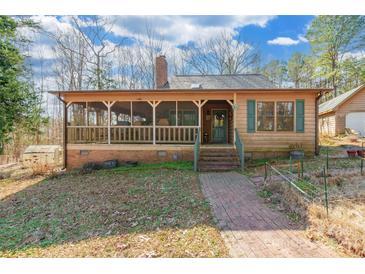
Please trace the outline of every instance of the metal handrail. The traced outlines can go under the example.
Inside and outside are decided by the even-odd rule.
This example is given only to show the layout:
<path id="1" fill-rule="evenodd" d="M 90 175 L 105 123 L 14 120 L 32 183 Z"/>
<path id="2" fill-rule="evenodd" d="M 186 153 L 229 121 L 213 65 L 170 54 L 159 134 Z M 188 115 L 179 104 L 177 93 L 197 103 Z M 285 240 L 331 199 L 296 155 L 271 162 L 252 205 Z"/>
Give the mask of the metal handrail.
<path id="1" fill-rule="evenodd" d="M 244 145 L 242 140 L 241 139 L 237 128 L 235 128 L 235 144 L 237 152 L 239 157 L 241 170 L 245 169 L 244 168 Z"/>
<path id="2" fill-rule="evenodd" d="M 200 149 L 200 128 L 198 128 L 197 134 L 194 146 L 194 171 L 198 171 L 198 165 Z"/>

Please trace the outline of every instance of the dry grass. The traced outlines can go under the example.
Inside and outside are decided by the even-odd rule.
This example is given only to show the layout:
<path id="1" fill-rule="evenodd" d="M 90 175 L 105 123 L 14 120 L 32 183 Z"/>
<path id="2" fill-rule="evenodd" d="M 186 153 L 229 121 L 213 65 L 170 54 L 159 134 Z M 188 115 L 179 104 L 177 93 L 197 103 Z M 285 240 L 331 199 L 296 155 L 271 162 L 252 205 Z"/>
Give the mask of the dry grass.
<path id="1" fill-rule="evenodd" d="M 331 207 L 328 219 L 325 210 L 322 206 L 316 205 L 311 205 L 308 210 L 308 213 L 310 225 L 309 235 L 313 238 L 317 238 L 327 237 L 334 240 L 343 247 L 344 251 L 351 255 L 357 255 L 355 256 L 365 257 L 365 211 L 365 206 L 364 202 L 360 202 L 344 200 L 345 201 L 339 201 Z"/>
<path id="2" fill-rule="evenodd" d="M 361 140 L 355 143 L 347 138 L 341 137 L 326 137 L 321 139 L 321 145 L 329 146 L 329 173 L 327 178 L 328 188 L 328 194 L 330 203 L 328 219 L 324 206 L 324 192 L 323 167 L 326 162 L 326 149 L 321 148 L 321 155 L 316 157 L 310 158 L 304 160 L 304 177 L 314 185 L 316 190 L 315 203 L 312 204 L 304 203 L 299 194 L 286 186 L 286 182 L 275 181 L 275 176 L 271 184 L 265 184 L 261 179 L 264 173 L 263 163 L 266 161 L 262 160 L 251 161 L 251 166 L 245 172 L 252 176 L 260 190 L 259 195 L 266 195 L 266 199 L 278 209 L 285 212 L 289 215 L 301 216 L 299 223 L 303 223 L 308 229 L 308 236 L 315 240 L 319 240 L 331 245 L 335 249 L 346 256 L 354 256 L 365 257 L 365 177 L 360 174 L 360 158 L 347 158 L 347 152 L 344 146 L 354 146 L 361 147 Z M 289 159 L 271 159 L 269 162 L 274 166 L 283 170 L 288 170 Z"/>
<path id="3" fill-rule="evenodd" d="M 202 195 L 196 173 L 187 170 L 165 169 L 149 169 L 143 170 L 100 171 L 88 174 L 69 174 L 42 180 L 40 177 L 25 181 L 0 181 L 2 195 L 0 205 L 0 257 L 224 257 L 229 255 L 218 230 L 213 222 L 209 206 Z"/>

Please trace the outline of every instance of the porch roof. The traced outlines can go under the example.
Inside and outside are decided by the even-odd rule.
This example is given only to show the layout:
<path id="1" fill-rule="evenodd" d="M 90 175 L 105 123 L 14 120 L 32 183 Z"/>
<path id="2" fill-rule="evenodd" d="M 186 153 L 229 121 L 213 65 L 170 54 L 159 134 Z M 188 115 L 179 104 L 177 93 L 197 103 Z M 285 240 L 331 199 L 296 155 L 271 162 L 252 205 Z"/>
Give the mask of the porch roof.
<path id="1" fill-rule="evenodd" d="M 218 93 L 223 93 L 221 92 L 230 93 L 247 93 L 270 92 L 285 92 L 283 93 L 292 92 L 328 92 L 333 89 L 327 88 L 240 88 L 200 89 L 173 89 L 168 89 L 110 89 L 88 90 L 57 90 L 49 91 L 47 92 L 54 95 L 75 94 L 91 95 L 98 94 L 106 94 L 110 93 L 117 94 L 134 94 L 138 93 L 155 94 L 181 93 L 191 94 Z"/>

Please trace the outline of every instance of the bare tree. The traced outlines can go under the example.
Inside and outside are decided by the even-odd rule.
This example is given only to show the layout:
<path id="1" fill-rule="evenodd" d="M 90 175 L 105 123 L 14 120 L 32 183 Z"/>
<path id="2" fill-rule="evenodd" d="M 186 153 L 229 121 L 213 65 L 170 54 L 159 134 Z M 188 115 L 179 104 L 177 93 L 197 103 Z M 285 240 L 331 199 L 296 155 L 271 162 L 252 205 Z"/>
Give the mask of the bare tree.
<path id="1" fill-rule="evenodd" d="M 232 35 L 226 32 L 221 32 L 218 36 L 205 41 L 200 41 L 185 47 L 184 52 L 183 50 L 184 61 L 189 65 L 197 72 L 201 74 L 233 74 L 252 72 L 259 61 L 259 54 L 256 48 L 243 41 L 242 37 L 234 39 Z"/>
<path id="2" fill-rule="evenodd" d="M 82 21 L 79 17 L 72 17 L 72 20 L 84 43 L 89 54 L 83 54 L 86 60 L 91 66 L 89 70 L 91 76 L 90 79 L 91 84 L 98 89 L 101 89 L 110 87 L 112 80 L 108 75 L 108 67 L 110 71 L 110 61 L 107 60 L 120 44 L 114 44 L 109 41 L 108 38 L 115 24 L 105 17 L 94 16 Z"/>
<path id="3" fill-rule="evenodd" d="M 75 30 L 73 30 L 68 32 L 58 33 L 54 36 L 56 43 L 53 49 L 57 61 L 54 66 L 54 70 L 58 87 L 63 90 L 80 90 L 87 87 L 86 79 L 87 75 L 87 59 L 88 52 L 86 49 L 86 44 L 79 33 Z"/>

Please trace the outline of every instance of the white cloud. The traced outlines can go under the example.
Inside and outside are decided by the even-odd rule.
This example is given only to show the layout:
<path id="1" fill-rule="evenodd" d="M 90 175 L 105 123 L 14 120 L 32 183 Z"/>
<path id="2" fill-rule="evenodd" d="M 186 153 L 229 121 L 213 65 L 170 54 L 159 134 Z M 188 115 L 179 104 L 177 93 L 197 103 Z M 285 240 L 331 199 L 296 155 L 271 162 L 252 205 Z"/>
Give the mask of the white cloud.
<path id="1" fill-rule="evenodd" d="M 308 41 L 304 35 L 298 35 L 299 42 L 300 41 L 306 43 L 308 43 Z"/>
<path id="2" fill-rule="evenodd" d="M 125 36 L 137 39 L 143 39 L 143 36 L 146 36 L 146 26 L 152 27 L 157 34 L 162 37 L 168 42 L 176 45 L 180 44 L 184 44 L 190 41 L 205 40 L 213 37 L 223 31 L 234 34 L 236 29 L 249 25 L 256 25 L 260 27 L 265 27 L 268 22 L 274 18 L 274 16 L 112 16 L 112 20 L 116 21 L 113 29 L 113 33 L 118 36 Z"/>
<path id="3" fill-rule="evenodd" d="M 344 53 L 344 54 L 342 58 L 345 60 L 348 59 L 353 58 L 357 60 L 361 59 L 365 57 L 365 51 L 352 51 L 354 52 L 350 52 Z"/>
<path id="4" fill-rule="evenodd" d="M 31 48 L 29 54 L 30 52 L 30 56 L 35 59 L 47 59 L 45 60 L 55 59 L 56 57 L 51 45 L 47 44 L 34 44 Z"/>
<path id="5" fill-rule="evenodd" d="M 272 40 L 267 41 L 268 44 L 271 45 L 276 45 L 287 46 L 296 45 L 300 43 L 300 40 L 295 40 L 291 38 L 287 37 L 278 37 Z"/>
<path id="6" fill-rule="evenodd" d="M 63 16 L 58 17 L 54 16 L 36 15 L 38 16 L 31 16 L 31 19 L 35 21 L 35 22 L 39 22 L 44 30 L 51 33 L 54 33 L 61 30 L 62 31 L 72 30 L 73 28 L 70 21 L 70 17 L 64 16 Z"/>

